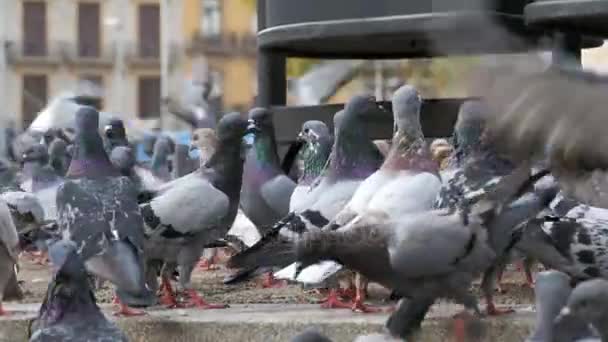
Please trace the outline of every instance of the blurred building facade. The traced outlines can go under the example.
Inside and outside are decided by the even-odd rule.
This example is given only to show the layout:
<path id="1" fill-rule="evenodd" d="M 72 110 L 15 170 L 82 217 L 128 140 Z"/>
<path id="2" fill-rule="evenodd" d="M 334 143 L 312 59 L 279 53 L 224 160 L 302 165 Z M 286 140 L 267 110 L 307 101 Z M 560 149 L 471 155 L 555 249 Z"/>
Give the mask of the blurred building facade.
<path id="1" fill-rule="evenodd" d="M 102 92 L 102 109 L 109 112 L 119 113 L 126 118 L 154 124 L 161 117 L 162 108 L 161 59 L 166 59 L 167 70 L 164 79 L 179 78 L 180 71 L 179 62 L 184 50 L 179 27 L 163 32 L 162 21 L 181 19 L 181 1 L 175 0 L 12 0 L 2 0 L 0 7 L 0 100 L 5 121 L 9 116 L 17 127 L 26 127 L 50 98 L 62 92 L 75 90 L 81 79 L 98 85 Z M 166 39 L 161 42 L 161 35 L 166 35 Z M 160 53 L 166 47 L 168 54 Z"/>
<path id="2" fill-rule="evenodd" d="M 209 77 L 213 87 L 211 96 L 223 112 L 235 110 L 246 110 L 253 104 L 253 100 L 256 93 L 256 65 L 255 60 L 257 49 L 256 41 L 257 21 L 254 2 L 243 0 L 183 0 L 183 35 L 186 40 L 186 56 L 182 66 L 185 75 L 192 75 L 195 71 L 197 63 L 203 61 L 207 65 Z"/>

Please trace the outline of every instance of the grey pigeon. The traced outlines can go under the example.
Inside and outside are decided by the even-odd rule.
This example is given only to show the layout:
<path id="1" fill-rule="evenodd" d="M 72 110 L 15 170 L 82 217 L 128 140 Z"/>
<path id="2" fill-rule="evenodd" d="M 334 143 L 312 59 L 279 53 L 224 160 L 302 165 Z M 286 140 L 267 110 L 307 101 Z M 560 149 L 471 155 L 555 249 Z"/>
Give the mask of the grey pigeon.
<path id="1" fill-rule="evenodd" d="M 570 284 L 570 279 L 566 274 L 556 271 L 545 271 L 538 274 L 536 282 L 535 292 L 536 310 L 536 326 L 531 336 L 526 339 L 526 342 L 565 342 L 580 341 L 584 338 L 592 336 L 592 333 L 586 324 L 577 317 L 571 316 L 566 319 L 562 319 L 555 325 L 555 321 L 563 307 L 565 306 L 572 291 Z"/>
<path id="2" fill-rule="evenodd" d="M 62 181 L 62 180 L 55 171 L 49 164 L 49 155 L 47 149 L 47 147 L 41 144 L 37 144 L 32 146 L 24 152 L 22 157 L 23 165 L 23 177 L 21 187 L 24 191 L 32 192 L 33 193 L 56 186 Z"/>
<path id="3" fill-rule="evenodd" d="M 50 166 L 54 169 L 58 176 L 64 177 L 67 172 L 70 162 L 71 157 L 68 152 L 68 144 L 63 139 L 55 138 L 50 144 L 48 150 L 49 158 L 49 162 Z"/>
<path id="4" fill-rule="evenodd" d="M 479 315 L 476 299 L 469 291 L 470 284 L 478 274 L 485 271 L 495 262 L 496 254 L 493 238 L 497 231 L 504 229 L 500 221 L 512 211 L 522 210 L 516 207 L 512 208 L 509 204 L 527 191 L 544 172 L 530 177 L 529 166 L 524 164 L 508 176 L 502 178 L 496 187 L 487 193 L 480 192 L 481 198 L 469 207 L 463 205 L 454 212 L 444 209 L 408 214 L 393 220 L 384 213 L 376 215 L 366 214 L 366 219 L 337 230 L 312 231 L 304 234 L 296 243 L 295 252 L 301 268 L 325 260 L 337 262 L 388 288 L 394 289 L 406 298 L 388 320 L 387 327 L 392 336 L 407 339 L 418 329 L 430 306 L 440 297 L 452 298 Z M 553 188 L 545 192 L 527 195 L 518 200 L 530 217 L 541 211 L 556 194 Z"/>
<path id="5" fill-rule="evenodd" d="M 350 199 L 362 181 L 377 170 L 383 162 L 383 157 L 368 135 L 364 121 L 365 116 L 372 114 L 378 114 L 378 106 L 373 98 L 365 96 L 354 96 L 347 104 L 344 110 L 337 113 L 334 117 L 335 136 L 333 149 L 327 167 L 315 183 L 306 201 L 302 203 L 300 208 L 291 212 L 273 227 L 260 241 L 250 248 L 232 257 L 229 261 L 228 266 L 234 268 L 242 268 L 247 272 L 262 267 L 285 267 L 296 261 L 291 252 L 293 239 L 304 232 L 312 228 L 321 228 L 337 215 Z M 238 278 L 233 278 L 226 281 L 233 284 Z"/>
<path id="6" fill-rule="evenodd" d="M 286 199 L 291 197 L 296 185 L 282 170 L 278 155 L 271 112 L 263 108 L 255 108 L 249 112 L 250 122 L 256 130 L 253 144 L 246 156 L 243 178 L 243 186 L 241 198 L 241 206 L 245 214 L 258 228 L 262 234 L 268 230 L 275 223 L 289 213 L 289 203 Z"/>
<path id="7" fill-rule="evenodd" d="M 149 306 L 155 303 L 154 295 L 145 286 L 143 267 L 144 232 L 142 219 L 137 202 L 137 191 L 130 179 L 120 175 L 119 171 L 114 168 L 105 152 L 98 130 L 99 113 L 91 107 L 81 107 L 76 114 L 75 152 L 67 174 L 68 180 L 58 189 L 57 196 L 58 225 L 63 232 L 65 238 L 73 241 L 77 244 L 80 255 L 89 271 L 101 279 L 108 280 L 117 286 L 117 295 L 122 309 L 116 313 L 128 315 L 138 313 L 131 310 L 126 306 Z"/>
<path id="8" fill-rule="evenodd" d="M 329 342 L 333 341 L 315 329 L 311 328 L 308 329 L 298 334 L 291 339 L 290 342 Z"/>
<path id="9" fill-rule="evenodd" d="M 605 148 L 606 144 L 604 130 L 606 126 L 606 92 L 608 88 L 608 77 L 594 72 L 554 65 L 548 69 L 533 56 L 526 56 L 512 68 L 502 71 L 495 67 L 480 68 L 482 72 L 499 81 L 490 86 L 480 84 L 481 95 L 487 98 L 492 107 L 491 129 L 496 137 L 498 146 L 519 159 L 527 159 L 535 157 L 548 159 L 548 167 L 559 183 L 566 197 L 575 199 L 591 206 L 608 208 L 608 178 L 605 171 L 608 165 L 608 155 Z"/>
<path id="10" fill-rule="evenodd" d="M 556 326 L 559 328 L 564 321 L 572 319 L 572 317 L 579 319 L 589 324 L 599 333 L 600 339 L 583 338 L 579 341 L 593 342 L 608 341 L 608 312 L 605 305 L 608 304 L 608 281 L 601 279 L 594 279 L 578 284 L 573 290 L 568 298 L 566 306 L 562 309 L 556 320 Z M 568 333 L 572 333 L 572 331 L 564 331 Z"/>
<path id="11" fill-rule="evenodd" d="M 170 158 L 171 154 L 173 154 L 175 149 L 175 144 L 169 137 L 165 136 L 158 137 L 154 146 L 154 150 L 151 161 L 149 166 L 151 171 L 154 176 L 162 180 L 167 181 L 171 180 L 170 165 L 169 166 Z"/>
<path id="12" fill-rule="evenodd" d="M 189 146 L 181 144 L 176 144 L 172 162 L 173 167 L 172 170 L 172 179 L 176 179 L 186 175 L 196 169 L 194 162 L 189 156 Z"/>
<path id="13" fill-rule="evenodd" d="M 574 205 L 562 215 L 549 215 L 541 216 L 530 221 L 521 227 L 520 237 L 516 247 L 527 255 L 536 259 L 547 266 L 567 274 L 578 281 L 599 277 L 608 278 L 608 270 L 605 249 L 604 237 L 608 234 L 608 209 L 589 206 L 573 200 Z M 568 201 L 561 193 L 551 205 L 558 208 L 561 203 Z"/>
<path id="14" fill-rule="evenodd" d="M 0 200 L 0 295 L 4 296 L 5 289 L 14 275 L 14 268 L 18 259 L 18 252 L 19 238 L 8 207 L 6 203 L 2 200 Z M 0 316 L 6 314 L 2 307 L 2 301 L 0 298 Z"/>
<path id="15" fill-rule="evenodd" d="M 380 211 L 391 217 L 398 217 L 402 215 L 431 209 L 441 187 L 441 181 L 439 177 L 439 164 L 433 160 L 428 146 L 424 138 L 420 121 L 420 111 L 422 104 L 422 100 L 416 89 L 409 85 L 404 85 L 397 90 L 393 97 L 393 113 L 396 130 L 394 134 L 390 150 L 380 169 L 365 179 L 357 189 L 350 200 L 346 205 L 324 229 L 336 230 L 358 221 L 364 220 L 367 214 L 377 215 Z M 326 263 L 323 265 L 316 265 L 303 270 L 297 279 L 301 281 L 317 283 L 336 273 L 339 268 Z M 356 297 L 352 306 L 353 310 L 364 312 L 375 311 L 364 305 L 366 283 L 361 277 L 357 277 L 356 291 Z M 309 277 L 305 277 L 306 271 L 311 273 Z M 342 306 L 339 302 L 335 305 Z M 331 296 L 329 300 L 334 301 Z"/>
<path id="16" fill-rule="evenodd" d="M 476 194 L 486 192 L 495 187 L 501 178 L 511 173 L 515 167 L 514 163 L 499 154 L 491 138 L 487 133 L 486 124 L 489 114 L 489 108 L 485 102 L 479 101 L 466 101 L 461 106 L 455 128 L 454 137 L 456 148 L 448 160 L 446 169 L 442 170 L 443 186 L 435 204 L 435 208 L 447 208 L 452 211 L 463 205 L 470 206 L 479 198 Z M 496 308 L 493 301 L 494 281 L 504 268 L 513 252 L 512 248 L 511 227 L 509 222 L 520 223 L 526 218 L 518 215 L 528 215 L 526 208 L 519 205 L 520 210 L 514 209 L 497 222 L 497 225 L 505 227 L 492 236 L 495 251 L 498 255 L 498 260 L 485 272 L 481 286 L 483 294 L 487 302 L 487 312 L 492 315 L 511 312 L 510 310 L 502 311 Z"/>
<path id="17" fill-rule="evenodd" d="M 60 241 L 51 246 L 50 253 L 52 263 L 55 271 L 44 300 L 40 308 L 37 319 L 32 325 L 30 342 L 58 342 L 62 341 L 71 342 L 127 342 L 128 340 L 115 324 L 108 321 L 97 305 L 84 264 L 78 253 L 76 245 L 70 241 Z"/>
<path id="18" fill-rule="evenodd" d="M 248 123 L 237 113 L 231 113 L 223 116 L 217 126 L 218 146 L 212 157 L 201 169 L 164 185 L 150 202 L 140 206 L 146 225 L 147 235 L 146 250 L 147 264 L 161 262 L 168 267 L 179 266 L 179 279 L 181 287 L 189 294 L 190 304 L 203 308 L 217 308 L 218 306 L 206 303 L 190 285 L 191 272 L 198 261 L 205 246 L 226 235 L 237 215 L 243 167 L 242 150 L 242 138 L 246 132 Z M 173 301 L 166 304 L 176 305 L 166 274 L 162 279 L 162 284 L 166 297 Z"/>
<path id="19" fill-rule="evenodd" d="M 104 147 L 108 155 L 110 155 L 113 149 L 119 146 L 123 146 L 127 147 L 130 145 L 127 137 L 126 132 L 123 121 L 117 118 L 113 118 L 104 128 L 104 132 L 103 136 L 104 142 Z"/>

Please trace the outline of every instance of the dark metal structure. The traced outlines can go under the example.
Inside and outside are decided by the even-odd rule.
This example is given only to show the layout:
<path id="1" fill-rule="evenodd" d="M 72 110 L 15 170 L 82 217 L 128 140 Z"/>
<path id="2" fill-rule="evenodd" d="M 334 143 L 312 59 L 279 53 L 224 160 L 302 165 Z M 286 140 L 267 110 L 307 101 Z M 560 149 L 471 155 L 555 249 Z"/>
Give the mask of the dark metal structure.
<path id="1" fill-rule="evenodd" d="M 608 0 L 554 0 L 550 1 L 514 0 L 330 0 L 258 0 L 258 105 L 273 109 L 278 143 L 283 145 L 291 143 L 303 122 L 310 119 L 319 119 L 331 125 L 333 115 L 343 105 L 328 105 L 301 107 L 286 107 L 286 82 L 285 65 L 287 57 L 306 57 L 336 59 L 391 59 L 498 53 L 514 53 L 536 49 L 553 49 L 556 61 L 563 57 L 573 57 L 580 62 L 581 48 L 601 46 L 602 40 L 597 38 L 608 36 L 608 21 L 604 20 L 608 11 Z M 426 99 L 422 111 L 423 128 L 429 137 L 450 136 L 458 108 L 463 99 Z M 369 117 L 374 138 L 388 138 L 392 129 L 392 118 L 385 115 Z M 511 34 L 501 35 L 485 28 L 489 20 L 498 24 Z"/>

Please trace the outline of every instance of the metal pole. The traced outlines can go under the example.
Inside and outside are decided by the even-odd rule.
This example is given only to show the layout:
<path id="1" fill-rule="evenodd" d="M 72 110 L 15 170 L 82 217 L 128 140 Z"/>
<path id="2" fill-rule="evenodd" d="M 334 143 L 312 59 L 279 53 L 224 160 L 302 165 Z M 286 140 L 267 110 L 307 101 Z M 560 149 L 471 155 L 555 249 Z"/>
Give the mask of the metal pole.
<path id="1" fill-rule="evenodd" d="M 113 78 L 113 102 L 114 102 L 112 111 L 123 116 L 127 113 L 124 106 L 125 60 L 125 44 L 124 35 L 126 34 L 125 29 L 126 22 L 124 13 L 126 12 L 129 4 L 127 0 L 116 0 L 115 2 L 114 15 L 111 22 L 108 22 L 107 25 L 112 28 L 115 47 Z"/>
<path id="2" fill-rule="evenodd" d="M 171 0 L 161 0 L 161 5 L 160 9 L 161 17 L 161 49 L 160 64 L 161 95 L 161 99 L 164 99 L 168 98 L 169 80 L 169 39 L 170 33 L 169 33 L 171 18 L 171 14 L 169 11 L 171 4 Z M 165 101 L 161 101 L 161 111 L 159 119 L 159 127 L 163 130 L 163 118 L 168 111 Z"/>
<path id="3" fill-rule="evenodd" d="M 581 54 L 582 40 L 580 36 L 572 33 L 556 32 L 554 35 L 553 49 L 552 54 L 552 63 L 559 65 L 567 65 L 581 67 L 582 63 Z"/>
<path id="4" fill-rule="evenodd" d="M 257 101 L 257 106 L 269 107 L 275 105 L 281 106 L 286 104 L 286 59 L 285 55 L 263 49 L 258 48 L 257 63 L 258 96 Z M 266 7 L 265 0 L 257 0 L 258 31 L 263 30 L 266 26 Z"/>

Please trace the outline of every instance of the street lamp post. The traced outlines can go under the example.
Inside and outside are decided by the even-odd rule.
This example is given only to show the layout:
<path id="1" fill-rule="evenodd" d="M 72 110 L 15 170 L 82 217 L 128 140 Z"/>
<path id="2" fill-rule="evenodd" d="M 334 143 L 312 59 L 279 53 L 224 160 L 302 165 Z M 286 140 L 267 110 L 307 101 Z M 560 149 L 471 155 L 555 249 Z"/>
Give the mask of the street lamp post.
<path id="1" fill-rule="evenodd" d="M 116 4 L 116 16 L 109 17 L 104 20 L 104 23 L 107 27 L 112 28 L 115 46 L 113 78 L 113 111 L 118 114 L 125 115 L 124 100 L 124 86 L 125 82 L 124 78 L 125 72 L 125 58 L 124 25 L 123 14 L 127 5 L 124 0 L 118 0 Z"/>
<path id="2" fill-rule="evenodd" d="M 169 66 L 170 46 L 169 42 L 170 32 L 171 15 L 170 11 L 171 7 L 171 0 L 161 0 L 161 6 L 160 10 L 161 16 L 161 54 L 160 58 L 161 66 L 160 74 L 161 84 L 161 99 L 167 99 L 169 95 Z M 168 114 L 168 110 L 166 101 L 161 101 L 161 111 L 159 121 L 159 125 L 162 130 L 163 127 L 163 118 Z"/>

